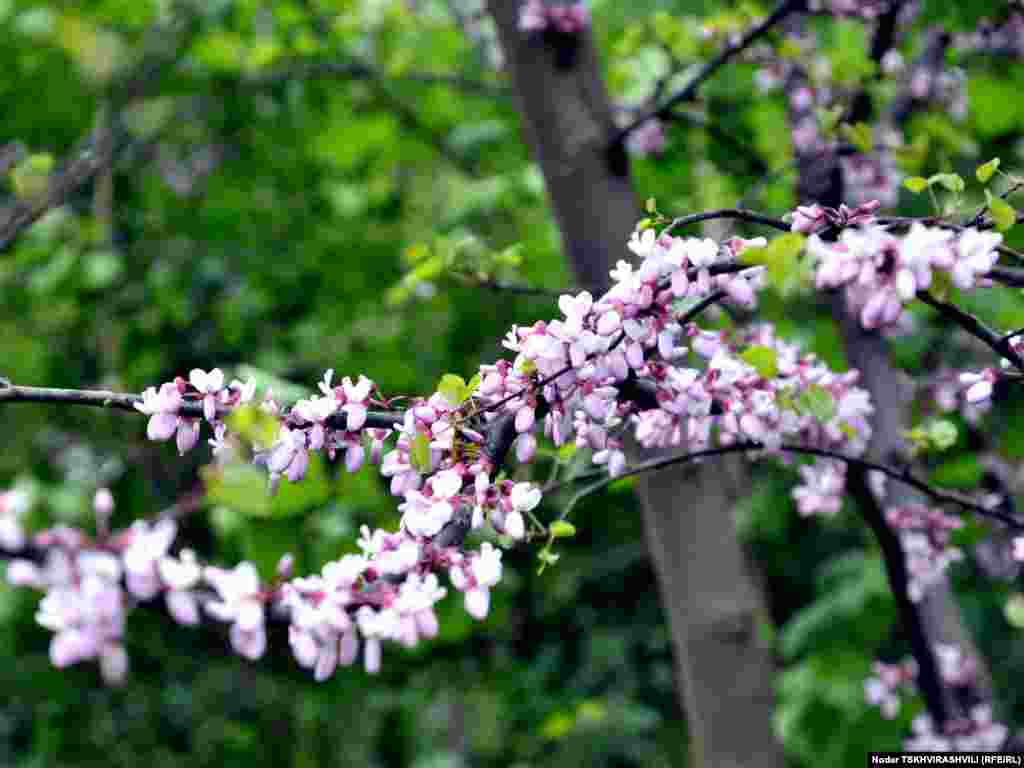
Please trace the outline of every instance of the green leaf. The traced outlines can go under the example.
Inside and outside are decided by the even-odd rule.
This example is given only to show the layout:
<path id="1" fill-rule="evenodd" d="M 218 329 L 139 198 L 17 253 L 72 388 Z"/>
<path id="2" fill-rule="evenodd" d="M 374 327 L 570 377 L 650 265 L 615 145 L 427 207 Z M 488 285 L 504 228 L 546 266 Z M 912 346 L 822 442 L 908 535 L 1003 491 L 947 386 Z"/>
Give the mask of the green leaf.
<path id="1" fill-rule="evenodd" d="M 30 199 L 42 195 L 47 189 L 49 175 L 54 167 L 54 158 L 51 154 L 43 153 L 39 154 L 32 154 L 16 166 L 10 173 L 11 181 L 15 194 L 21 199 Z"/>
<path id="2" fill-rule="evenodd" d="M 871 127 L 864 123 L 860 122 L 855 124 L 844 124 L 839 127 L 840 136 L 845 139 L 851 144 L 865 154 L 872 152 L 873 148 L 873 133 Z"/>
<path id="3" fill-rule="evenodd" d="M 746 363 L 756 369 L 758 373 L 762 378 L 771 379 L 778 375 L 778 357 L 776 352 L 773 348 L 765 346 L 752 346 L 743 352 L 739 357 Z"/>
<path id="4" fill-rule="evenodd" d="M 962 177 L 957 174 L 949 173 L 941 173 L 932 175 L 927 181 L 929 186 L 937 184 L 951 192 L 956 193 L 961 193 L 965 188 L 965 183 Z"/>
<path id="5" fill-rule="evenodd" d="M 657 207 L 655 198 L 652 197 L 647 199 L 645 206 L 645 211 L 652 214 L 656 213 Z"/>
<path id="6" fill-rule="evenodd" d="M 431 469 L 431 459 L 429 441 L 425 434 L 418 433 L 412 444 L 410 452 L 410 458 L 413 466 L 419 473 L 428 473 Z"/>
<path id="7" fill-rule="evenodd" d="M 994 197 L 986 189 L 986 195 L 991 217 L 997 231 L 1006 231 L 1015 225 L 1017 217 L 1017 212 L 1011 205 L 1001 198 Z"/>
<path id="8" fill-rule="evenodd" d="M 283 481 L 275 495 L 271 496 L 267 490 L 267 474 L 256 466 L 239 461 L 220 466 L 211 465 L 200 471 L 207 490 L 207 499 L 211 505 L 225 507 L 250 517 L 282 518 L 297 515 L 326 504 L 330 494 L 330 486 L 322 458 L 312 454 L 306 476 L 298 483 Z"/>
<path id="9" fill-rule="evenodd" d="M 123 273 L 123 260 L 120 254 L 114 250 L 105 249 L 91 252 L 84 257 L 84 282 L 87 287 L 93 290 L 101 290 L 110 286 Z"/>
<path id="10" fill-rule="evenodd" d="M 948 420 L 939 420 L 930 425 L 929 434 L 931 441 L 936 448 L 941 451 L 949 449 L 956 443 L 958 436 L 958 431 L 956 425 L 952 422 Z"/>
<path id="11" fill-rule="evenodd" d="M 921 192 L 928 188 L 929 184 L 928 180 L 919 176 L 913 176 L 904 180 L 903 184 L 905 188 L 916 194 Z"/>
<path id="12" fill-rule="evenodd" d="M 988 182 L 999 168 L 1000 164 L 1000 159 L 997 157 L 977 167 L 975 175 L 979 182 L 984 184 Z"/>
<path id="13" fill-rule="evenodd" d="M 574 715 L 563 712 L 555 712 L 547 718 L 541 727 L 540 731 L 541 735 L 545 740 L 554 741 L 564 739 L 574 728 L 576 723 Z"/>
<path id="14" fill-rule="evenodd" d="M 754 265 L 763 265 L 767 267 L 768 280 L 772 287 L 784 297 L 788 297 L 799 289 L 803 275 L 809 265 L 800 259 L 807 238 L 799 233 L 789 233 L 772 239 L 764 248 L 747 248 L 740 254 L 739 259 L 744 263 Z"/>
<path id="15" fill-rule="evenodd" d="M 551 551 L 549 547 L 546 547 L 538 552 L 537 557 L 541 564 L 537 570 L 538 575 L 543 574 L 547 567 L 555 565 L 560 560 L 560 555 Z"/>
<path id="16" fill-rule="evenodd" d="M 823 387 L 815 384 L 810 386 L 801 393 L 797 399 L 797 406 L 801 411 L 809 413 L 820 422 L 826 422 L 832 419 L 835 414 L 835 402 L 831 393 Z"/>
<path id="17" fill-rule="evenodd" d="M 438 385 L 437 391 L 451 403 L 456 406 L 461 404 L 468 398 L 471 391 L 462 377 L 454 374 L 445 374 Z"/>
<path id="18" fill-rule="evenodd" d="M 570 538 L 576 535 L 576 527 L 567 521 L 563 520 L 556 520 L 549 525 L 549 533 L 554 538 Z"/>
<path id="19" fill-rule="evenodd" d="M 1024 628 L 1024 594 L 1014 593 L 1008 599 L 1004 607 L 1004 614 L 1008 623 L 1015 628 L 1020 629 Z"/>

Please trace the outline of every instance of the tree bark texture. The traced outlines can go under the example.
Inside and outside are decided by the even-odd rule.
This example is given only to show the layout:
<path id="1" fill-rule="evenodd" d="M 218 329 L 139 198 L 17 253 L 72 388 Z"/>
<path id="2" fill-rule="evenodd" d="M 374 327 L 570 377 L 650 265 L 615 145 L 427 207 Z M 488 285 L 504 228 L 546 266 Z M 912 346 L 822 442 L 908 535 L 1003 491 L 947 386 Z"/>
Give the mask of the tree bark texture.
<path id="1" fill-rule="evenodd" d="M 758 640 L 757 622 L 765 613 L 737 538 L 730 508 L 750 486 L 740 463 L 712 462 L 688 471 L 674 469 L 641 478 L 638 487 L 647 538 L 672 639 L 680 704 L 688 719 L 695 766 L 766 768 L 783 765 L 782 749 L 772 734 L 774 664 L 770 650 Z M 496 22 L 526 139 L 545 177 L 549 198 L 562 234 L 565 251 L 581 286 L 598 292 L 608 286 L 610 268 L 626 254 L 625 245 L 640 214 L 625 155 L 608 151 L 616 131 L 611 107 L 593 44 L 586 34 L 577 41 L 570 65 L 541 38 L 518 30 L 518 1 L 489 0 L 488 8 Z"/>

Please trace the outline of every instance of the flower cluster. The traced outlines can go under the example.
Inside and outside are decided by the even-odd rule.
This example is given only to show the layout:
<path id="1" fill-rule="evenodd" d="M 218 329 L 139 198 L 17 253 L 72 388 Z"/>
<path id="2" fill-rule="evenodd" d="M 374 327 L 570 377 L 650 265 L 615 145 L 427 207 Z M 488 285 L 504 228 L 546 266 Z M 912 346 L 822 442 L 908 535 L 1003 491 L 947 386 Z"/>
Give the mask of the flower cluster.
<path id="1" fill-rule="evenodd" d="M 1009 732 L 1008 728 L 1003 724 L 993 721 L 991 709 L 989 705 L 977 705 L 964 717 L 949 721 L 942 733 L 936 732 L 932 718 L 926 714 L 917 715 L 911 723 L 912 736 L 904 741 L 903 749 L 907 751 L 959 752 L 995 751 L 1001 749 Z"/>
<path id="2" fill-rule="evenodd" d="M 663 153 L 667 146 L 667 138 L 663 122 L 656 118 L 650 118 L 642 123 L 630 132 L 625 145 L 629 151 L 640 156 L 659 155 Z"/>
<path id="3" fill-rule="evenodd" d="M 510 330 L 502 345 L 516 356 L 481 366 L 470 384 L 450 375 L 430 397 L 409 399 L 404 414 L 370 412 L 391 407 L 368 378 L 334 380 L 327 371 L 317 394 L 283 409 L 268 392 L 258 399 L 253 384 L 225 383 L 221 370 L 201 371 L 147 390 L 136 407 L 150 418 L 146 433 L 152 440 L 176 439 L 182 453 L 197 445 L 202 420 L 212 426 L 215 455 L 234 443 L 229 414 L 241 407 L 257 408 L 277 422 L 273 442 L 256 446 L 254 461 L 268 468 L 271 489 L 283 480 L 298 482 L 306 474 L 312 452 L 320 452 L 355 471 L 369 458 L 389 480 L 403 517 L 397 532 L 363 530 L 361 553 L 328 563 L 319 574 L 263 583 L 251 562 L 228 569 L 202 565 L 186 550 L 174 555 L 174 522 L 140 523 L 113 535 L 100 523 L 96 539 L 63 528 L 38 534 L 32 544 L 47 555 L 41 568 L 23 560 L 14 571 L 18 582 L 47 590 L 40 621 L 55 631 L 54 662 L 63 665 L 90 658 L 124 657 L 120 639 L 127 607 L 163 596 L 168 612 L 181 624 L 196 624 L 203 613 L 230 625 L 230 645 L 242 656 L 253 660 L 265 653 L 267 620 L 287 620 L 291 647 L 297 661 L 323 680 L 362 651 L 367 670 L 380 668 L 383 640 L 410 646 L 438 632 L 434 605 L 447 593 L 440 576 L 464 596 L 466 611 L 479 620 L 489 612 L 490 590 L 501 580 L 501 551 L 485 540 L 476 550 L 464 546 L 470 531 L 508 543 L 547 532 L 535 515 L 542 493 L 534 484 L 499 477 L 511 455 L 524 464 L 534 457 L 540 432 L 558 446 L 571 442 L 614 477 L 627 469 L 623 445 L 629 429 L 644 446 L 742 444 L 768 452 L 778 451 L 787 438 L 822 449 L 861 453 L 870 437 L 871 406 L 865 391 L 856 387 L 856 371 L 838 375 L 761 326 L 742 332 L 704 332 L 691 321 L 698 310 L 718 300 L 753 307 L 763 268 L 743 265 L 741 254 L 766 242 L 733 237 L 723 243 L 643 229 L 627 243 L 640 263 L 619 262 L 612 272 L 613 286 L 603 295 L 560 296 L 560 318 Z M 820 463 L 805 471 L 806 493 L 798 492 L 803 513 L 835 510 L 845 477 L 830 463 Z M 97 515 L 108 521 L 113 500 L 97 497 Z"/>
<path id="4" fill-rule="evenodd" d="M 124 679 L 129 663 L 122 640 L 127 612 L 136 604 L 162 599 L 171 618 L 180 625 L 197 626 L 203 613 L 228 625 L 232 649 L 247 659 L 259 659 L 267 647 L 265 626 L 269 615 L 281 616 L 289 622 L 289 637 L 295 657 L 303 666 L 314 667 L 317 680 L 327 679 L 338 664 L 352 664 L 363 641 L 366 670 L 373 672 L 380 667 L 382 639 L 411 645 L 438 632 L 433 605 L 447 594 L 433 570 L 446 569 L 454 586 L 465 593 L 467 610 L 479 619 L 488 613 L 489 591 L 501 578 L 501 553 L 486 542 L 477 553 L 426 546 L 406 534 L 363 530 L 362 555 L 348 555 L 325 566 L 319 575 L 287 581 L 282 567 L 275 583 L 263 584 L 253 563 L 242 562 L 230 570 L 202 564 L 188 548 L 172 553 L 178 525 L 167 517 L 152 523 L 137 521 L 126 530 L 92 537 L 72 528 L 58 527 L 37 533 L 27 545 L 30 551 L 44 553 L 40 562 L 15 558 L 7 569 L 8 582 L 45 591 L 36 617 L 39 624 L 54 633 L 50 647 L 51 662 L 58 668 L 97 658 L 105 681 L 114 684 Z M 102 518 L 108 514 L 109 492 L 102 490 L 96 496 L 96 512 Z"/>
<path id="5" fill-rule="evenodd" d="M 944 413 L 957 412 L 970 424 L 975 424 L 991 407 L 992 388 L 999 375 L 995 370 L 986 370 L 976 374 L 963 372 L 946 367 L 939 370 L 925 381 L 922 388 L 924 401 Z"/>
<path id="6" fill-rule="evenodd" d="M 1012 9 L 1006 20 L 1001 23 L 996 23 L 990 20 L 982 19 L 971 32 L 955 36 L 955 44 L 960 50 L 1015 57 L 1024 57 L 1024 11 Z"/>
<path id="7" fill-rule="evenodd" d="M 800 516 L 809 516 L 819 514 L 830 516 L 837 514 L 841 508 L 846 479 L 846 463 L 825 459 L 817 459 L 813 465 L 799 467 L 801 483 L 793 489 L 792 494 Z"/>
<path id="8" fill-rule="evenodd" d="M 858 206 L 875 201 L 885 208 L 895 207 L 899 202 L 900 185 L 904 177 L 897 165 L 894 153 L 886 149 L 879 149 L 869 154 L 860 153 L 841 155 L 839 160 L 843 175 L 843 186 L 846 198 Z"/>
<path id="9" fill-rule="evenodd" d="M 1009 730 L 1000 723 L 993 722 L 990 709 L 986 706 L 974 706 L 965 716 L 950 719 L 942 733 L 936 733 L 931 717 L 925 714 L 919 715 L 912 721 L 912 734 L 903 744 L 905 751 L 987 751 L 1001 748 Z M 917 663 L 910 659 L 896 664 L 876 662 L 873 666 L 874 675 L 864 682 L 865 701 L 872 706 L 878 706 L 886 719 L 892 719 L 898 714 L 901 702 L 901 695 L 912 692 L 918 673 Z M 968 688 L 976 682 L 978 674 L 978 660 L 954 645 L 937 644 L 934 648 L 941 681 L 955 690 Z"/>
<path id="10" fill-rule="evenodd" d="M 914 100 L 928 103 L 936 108 L 940 108 L 954 119 L 960 121 L 966 118 L 968 110 L 967 74 L 960 68 L 937 69 L 925 62 L 917 65 L 910 71 L 909 92 Z"/>
<path id="11" fill-rule="evenodd" d="M 551 30 L 564 35 L 574 36 L 579 34 L 589 27 L 591 22 L 589 5 L 583 0 L 562 4 L 549 4 L 544 0 L 526 0 L 520 10 L 519 29 L 525 32 L 543 32 Z"/>
<path id="12" fill-rule="evenodd" d="M 141 402 L 135 404 L 136 409 L 150 417 L 147 426 L 147 435 L 151 441 L 165 441 L 175 436 L 179 453 L 183 455 L 194 448 L 200 436 L 200 418 L 181 413 L 187 403 L 201 403 L 203 417 L 211 426 L 216 434 L 224 432 L 221 417 L 227 409 L 250 402 L 255 394 L 255 383 L 251 380 L 244 384 L 236 379 L 225 388 L 223 372 L 218 368 L 209 372 L 193 368 L 187 380 L 181 377 L 161 385 L 158 389 L 154 387 L 147 388 L 143 393 Z"/>
<path id="13" fill-rule="evenodd" d="M 906 560 L 909 577 L 908 592 L 912 600 L 919 601 L 924 595 L 928 587 L 937 582 L 951 563 L 962 559 L 963 555 L 960 549 L 950 545 L 950 532 L 963 527 L 961 519 L 947 515 L 938 509 L 932 509 L 920 504 L 907 504 L 887 509 L 886 520 L 892 527 L 900 532 L 900 539 Z"/>
<path id="14" fill-rule="evenodd" d="M 891 664 L 876 661 L 872 666 L 873 676 L 864 681 L 865 700 L 869 705 L 879 707 L 882 715 L 886 719 L 895 719 L 900 707 L 900 692 L 912 688 L 917 676 L 917 664 L 912 658 L 901 663 Z"/>
<path id="15" fill-rule="evenodd" d="M 1000 358 L 1000 368 L 988 367 L 976 372 L 967 371 L 959 373 L 958 380 L 966 404 L 975 406 L 988 404 L 993 394 L 995 385 L 1000 379 L 1004 372 L 1014 366 L 1009 359 Z M 1009 349 L 1020 359 L 1024 355 L 1024 337 L 1014 336 L 1008 340 Z"/>
<path id="16" fill-rule="evenodd" d="M 848 309 L 858 317 L 866 329 L 895 326 L 900 319 L 905 305 L 913 301 L 918 292 L 931 286 L 936 272 L 945 273 L 956 287 L 967 290 L 986 284 L 986 275 L 998 259 L 997 246 L 1003 241 L 1000 234 L 969 228 L 959 232 L 914 222 L 907 233 L 898 235 L 877 224 L 845 229 L 836 241 L 830 243 L 815 233 L 808 240 L 808 252 L 816 264 L 816 282 L 819 289 L 844 289 Z M 805 213 L 800 219 L 800 226 L 805 228 L 808 217 Z M 794 216 L 794 229 L 799 224 Z"/>
<path id="17" fill-rule="evenodd" d="M 804 234 L 818 233 L 826 229 L 840 230 L 850 227 L 872 224 L 875 220 L 875 214 L 882 204 L 875 200 L 869 200 L 853 208 L 843 204 L 836 208 L 821 205 L 817 203 L 797 207 L 789 216 L 791 231 Z"/>

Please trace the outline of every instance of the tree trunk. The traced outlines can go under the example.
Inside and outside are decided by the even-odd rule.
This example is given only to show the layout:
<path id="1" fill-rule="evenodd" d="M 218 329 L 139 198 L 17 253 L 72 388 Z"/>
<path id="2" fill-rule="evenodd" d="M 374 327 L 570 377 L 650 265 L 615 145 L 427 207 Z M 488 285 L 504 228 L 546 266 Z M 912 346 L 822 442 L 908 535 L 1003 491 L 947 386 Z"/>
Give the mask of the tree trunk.
<path id="1" fill-rule="evenodd" d="M 879 333 L 865 330 L 846 308 L 844 296 L 836 295 L 830 301 L 831 311 L 839 328 L 850 368 L 860 370 L 860 385 L 869 391 L 875 409 L 872 420 L 873 435 L 867 453 L 885 464 L 898 465 L 908 456 L 902 433 L 907 429 L 913 387 L 907 376 L 893 367 L 885 339 Z M 979 674 L 971 694 L 984 701 L 991 697 L 988 674 L 960 615 L 948 578 L 944 576 L 932 585 L 917 607 L 921 624 L 932 648 L 939 643 L 955 645 L 978 660 Z M 843 172 L 836 153 L 798 154 L 797 199 L 801 204 L 814 202 L 837 208 L 845 197 Z M 879 63 L 896 38 L 900 7 L 897 2 L 877 23 L 872 44 L 871 56 Z M 914 103 L 906 83 L 885 118 L 890 127 L 900 128 L 911 114 Z M 882 508 L 921 500 L 920 495 L 891 480 L 877 503 Z M 935 34 L 915 64 L 941 69 L 948 38 Z M 855 110 L 849 121 L 867 120 L 873 108 L 865 91 L 855 101 Z M 956 706 L 950 690 L 944 689 L 948 712 L 956 712 Z M 790 104 L 790 117 L 793 124 L 806 116 Z M 797 75 L 789 90 L 803 84 L 801 75 Z"/>
<path id="2" fill-rule="evenodd" d="M 746 567 L 730 512 L 735 499 L 749 487 L 737 464 L 729 468 L 718 462 L 686 471 L 676 469 L 641 478 L 638 487 L 648 541 L 673 642 L 680 705 L 687 715 L 694 751 L 694 764 L 726 768 L 782 766 L 782 751 L 771 732 L 773 661 L 769 650 L 757 640 L 757 620 L 766 615 Z M 542 170 L 568 258 L 581 285 L 594 291 L 608 287 L 608 270 L 626 254 L 625 245 L 640 215 L 625 156 L 608 153 L 615 130 L 610 104 L 590 36 L 580 37 L 570 65 L 541 40 L 518 31 L 518 1 L 488 0 L 488 8 L 496 23 L 528 143 Z"/>

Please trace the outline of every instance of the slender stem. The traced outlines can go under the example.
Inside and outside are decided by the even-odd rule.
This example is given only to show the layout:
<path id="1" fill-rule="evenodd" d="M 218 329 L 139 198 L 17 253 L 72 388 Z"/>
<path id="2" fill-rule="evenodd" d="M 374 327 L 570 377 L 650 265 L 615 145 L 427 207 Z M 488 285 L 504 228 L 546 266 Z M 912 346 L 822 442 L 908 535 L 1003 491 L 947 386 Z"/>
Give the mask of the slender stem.
<path id="1" fill-rule="evenodd" d="M 564 294 L 576 294 L 580 290 L 576 288 L 567 288 L 558 290 L 488 279 L 476 281 L 469 280 L 470 284 L 496 292 L 517 295 L 556 299 Z"/>
<path id="2" fill-rule="evenodd" d="M 987 202 L 981 207 L 977 213 L 972 219 L 964 224 L 968 227 L 982 227 L 985 223 L 985 215 L 989 210 L 989 206 Z M 1024 186 L 1024 180 L 1017 180 L 1002 193 L 997 197 L 1005 201 Z M 993 226 L 990 222 L 989 226 Z"/>
<path id="3" fill-rule="evenodd" d="M 80 390 L 21 386 L 0 383 L 0 405 L 7 403 L 43 403 L 88 406 L 113 409 L 136 413 L 142 413 L 134 406 L 143 402 L 142 395 L 101 390 Z M 365 425 L 372 428 L 392 428 L 402 423 L 404 411 L 369 411 Z M 185 401 L 178 411 L 179 415 L 191 418 L 199 418 L 203 416 L 202 401 Z M 341 414 L 331 418 L 339 420 L 336 426 L 342 427 L 347 415 Z M 222 415 L 227 411 L 220 410 Z"/>
<path id="4" fill-rule="evenodd" d="M 670 223 L 664 232 L 669 233 L 677 227 L 717 219 L 733 219 L 766 226 L 785 232 L 791 232 L 791 226 L 783 220 L 741 208 L 721 209 L 693 214 L 676 218 Z"/>
<path id="5" fill-rule="evenodd" d="M 927 291 L 917 291 L 917 298 L 923 302 L 936 309 L 944 316 L 950 319 L 976 338 L 980 340 L 1000 355 L 1008 360 L 1019 370 L 1024 371 L 1024 360 L 1014 349 L 1010 340 L 1012 336 L 1001 335 L 992 330 L 976 317 L 950 303 L 939 300 Z"/>
<path id="6" fill-rule="evenodd" d="M 356 80 L 368 80 L 378 77 L 377 73 L 369 66 L 360 62 L 326 61 L 299 61 L 287 62 L 280 68 L 244 78 L 242 84 L 260 87 L 277 85 L 295 80 L 307 80 L 333 78 Z M 493 98 L 507 98 L 508 94 L 501 86 L 467 78 L 455 73 L 411 72 L 390 79 L 394 82 L 410 82 L 428 85 L 443 85 L 460 90 Z"/>
<path id="7" fill-rule="evenodd" d="M 33 199 L 15 202 L 0 219 L 0 253 L 9 249 L 30 226 L 50 211 L 63 205 L 73 193 L 115 162 L 121 148 L 118 142 L 103 142 L 102 131 L 95 131 L 80 141 L 64 164 L 61 171 L 50 175 L 45 192 Z M 181 18 L 155 27 L 150 31 L 147 51 L 139 65 L 114 82 L 108 90 L 106 101 L 112 111 L 147 95 L 159 81 L 163 70 L 174 65 L 198 28 L 191 18 Z M 109 151 L 102 151 L 105 143 L 109 145 Z"/>
<path id="8" fill-rule="evenodd" d="M 826 458 L 843 462 L 848 465 L 866 471 L 875 471 L 919 491 L 937 503 L 955 504 L 967 510 L 1003 523 L 1013 530 L 1024 530 L 1024 525 L 1008 515 L 988 508 L 962 495 L 939 490 L 907 471 L 900 470 L 865 459 L 811 446 L 785 443 L 778 447 L 781 452 Z M 714 447 L 679 455 L 650 460 L 634 465 L 615 477 L 608 476 L 602 471 L 582 474 L 568 480 L 548 485 L 542 490 L 546 493 L 557 491 L 572 484 L 599 478 L 594 485 L 595 491 L 618 480 L 670 467 L 694 462 L 706 458 L 731 454 L 761 451 L 765 450 L 765 445 L 755 441 L 746 441 L 730 445 Z"/>

